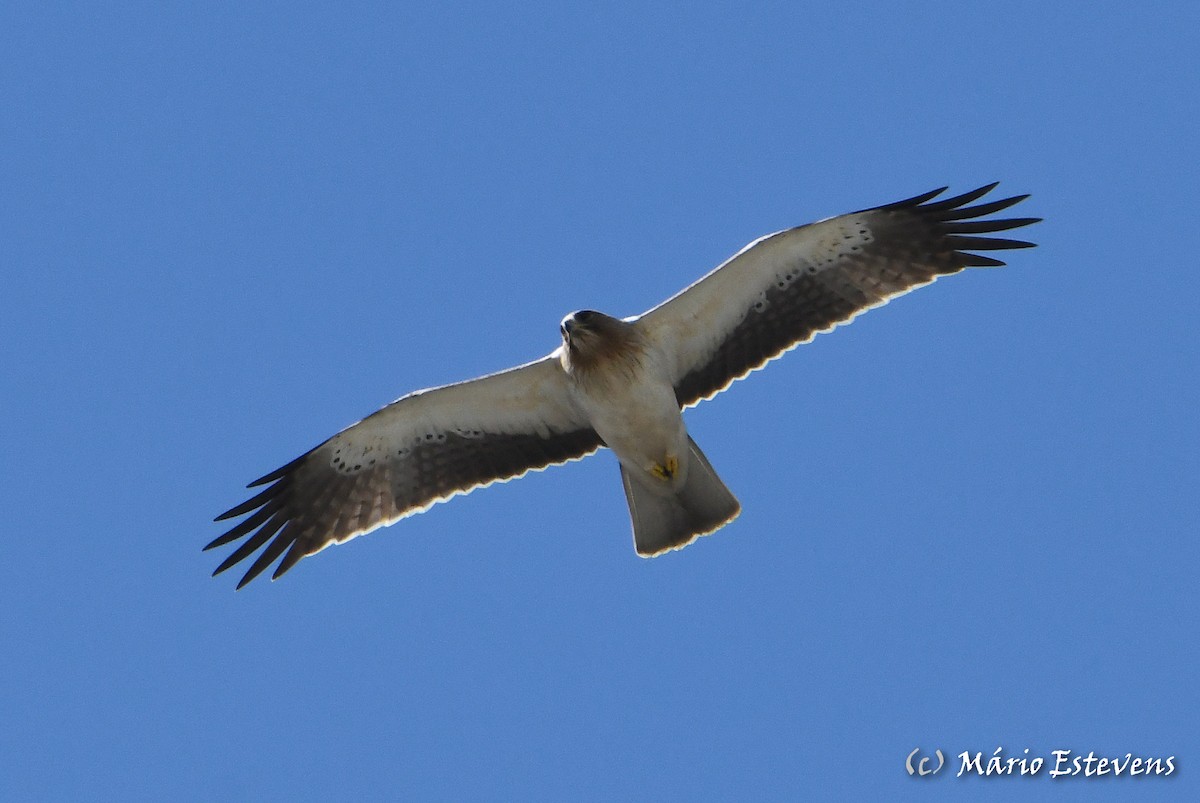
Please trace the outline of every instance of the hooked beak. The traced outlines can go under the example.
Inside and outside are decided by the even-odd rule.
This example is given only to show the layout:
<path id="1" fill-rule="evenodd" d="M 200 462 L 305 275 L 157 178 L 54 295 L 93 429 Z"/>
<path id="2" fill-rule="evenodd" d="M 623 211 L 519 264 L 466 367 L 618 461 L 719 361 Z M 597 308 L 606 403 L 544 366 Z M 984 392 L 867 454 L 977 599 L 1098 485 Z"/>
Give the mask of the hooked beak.
<path id="1" fill-rule="evenodd" d="M 575 313 L 572 313 L 563 319 L 560 325 L 560 331 L 565 342 L 569 340 L 572 335 L 581 325 Z"/>

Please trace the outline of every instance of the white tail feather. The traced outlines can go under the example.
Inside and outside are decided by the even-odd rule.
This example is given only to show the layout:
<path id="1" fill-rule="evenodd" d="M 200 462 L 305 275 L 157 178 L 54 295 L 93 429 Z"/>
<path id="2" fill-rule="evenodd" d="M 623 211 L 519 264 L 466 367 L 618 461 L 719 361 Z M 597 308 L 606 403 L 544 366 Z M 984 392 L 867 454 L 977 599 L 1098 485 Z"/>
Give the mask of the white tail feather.
<path id="1" fill-rule="evenodd" d="M 690 456 L 687 481 L 677 494 L 662 496 L 656 494 L 630 475 L 625 467 L 621 465 L 621 475 L 629 507 L 636 549 L 639 555 L 649 557 L 686 546 L 700 536 L 713 532 L 733 520 L 740 512 L 740 504 L 720 479 L 695 442 L 689 437 Z"/>

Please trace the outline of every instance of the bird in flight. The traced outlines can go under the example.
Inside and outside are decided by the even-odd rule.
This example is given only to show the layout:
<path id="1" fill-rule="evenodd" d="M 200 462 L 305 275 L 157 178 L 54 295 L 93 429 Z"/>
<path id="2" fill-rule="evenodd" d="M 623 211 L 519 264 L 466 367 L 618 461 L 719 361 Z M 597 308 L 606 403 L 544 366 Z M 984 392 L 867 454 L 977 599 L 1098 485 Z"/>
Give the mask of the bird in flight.
<path id="1" fill-rule="evenodd" d="M 622 319 L 587 310 L 574 312 L 560 322 L 561 345 L 540 360 L 464 382 L 410 393 L 340 432 L 302 456 L 248 485 L 265 489 L 216 518 L 247 517 L 207 545 L 207 550 L 245 539 L 213 572 L 219 574 L 265 546 L 238 584 L 239 589 L 283 556 L 271 577 L 279 578 L 301 559 L 476 488 L 583 457 L 606 445 L 617 455 L 638 555 L 649 557 L 682 547 L 736 519 L 741 507 L 687 431 L 681 413 L 799 344 L 903 293 L 969 267 L 1001 266 L 1003 261 L 974 252 L 1033 247 L 1028 241 L 985 236 L 1038 222 L 1038 218 L 987 218 L 1024 200 L 1027 194 L 976 204 L 997 185 L 992 184 L 955 197 L 936 200 L 947 188 L 761 237 L 686 289 L 642 315 Z"/>

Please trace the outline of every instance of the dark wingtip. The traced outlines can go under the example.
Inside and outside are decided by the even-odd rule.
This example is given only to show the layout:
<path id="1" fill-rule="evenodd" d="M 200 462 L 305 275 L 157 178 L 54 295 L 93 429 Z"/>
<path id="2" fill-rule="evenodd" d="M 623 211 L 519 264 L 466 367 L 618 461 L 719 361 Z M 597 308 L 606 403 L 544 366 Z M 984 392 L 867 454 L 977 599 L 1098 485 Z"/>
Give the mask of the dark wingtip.
<path id="1" fill-rule="evenodd" d="M 275 570 L 271 577 L 272 581 L 277 580 L 299 562 L 306 554 L 302 548 L 300 542 L 298 541 L 292 544 L 289 550 Z"/>
<path id="2" fill-rule="evenodd" d="M 923 204 L 944 193 L 948 189 L 948 185 L 896 202 L 866 210 L 860 211 L 887 211 L 908 208 Z"/>
<path id="3" fill-rule="evenodd" d="M 1041 218 L 1007 218 L 1005 219 L 969 219 L 961 221 L 952 221 L 943 223 L 942 228 L 948 234 L 984 234 L 1010 230 L 1041 222 Z"/>
<path id="4" fill-rule="evenodd" d="M 235 591 L 239 591 L 246 585 L 258 576 L 261 571 L 261 569 L 255 572 L 253 566 L 250 571 L 249 569 L 239 581 L 235 587 Z"/>
<path id="5" fill-rule="evenodd" d="M 961 255 L 961 264 L 965 267 L 1002 267 L 1008 264 L 1001 260 L 977 254 L 966 253 Z"/>
<path id="6" fill-rule="evenodd" d="M 287 524 L 286 516 L 272 515 L 256 532 L 245 541 L 221 563 L 213 573 L 214 577 L 234 565 L 245 559 L 264 545 Z M 268 552 L 274 547 L 269 547 Z"/>
<path id="7" fill-rule="evenodd" d="M 269 500 L 259 509 L 208 544 L 204 550 L 230 543 L 246 535 L 268 521 L 283 505 L 285 501 L 284 497 L 280 496 Z"/>
<path id="8" fill-rule="evenodd" d="M 239 589 L 258 576 L 288 548 L 294 543 L 294 539 L 287 534 L 289 529 L 286 525 L 281 531 L 276 534 L 274 540 L 265 548 L 245 574 L 238 585 Z"/>
<path id="9" fill-rule="evenodd" d="M 1035 247 L 1034 243 L 1028 241 L 993 237 L 979 237 L 959 235 L 947 235 L 945 241 L 955 250 L 960 251 L 983 250 L 1005 250 Z"/>
<path id="10" fill-rule="evenodd" d="M 956 221 L 967 220 L 981 217 L 1007 209 L 1031 197 L 1028 193 L 985 203 L 939 211 L 950 212 L 943 219 L 949 221 Z"/>
<path id="11" fill-rule="evenodd" d="M 921 209 L 926 212 L 935 212 L 958 209 L 977 200 L 990 192 L 1000 183 L 994 182 L 964 193 L 932 203 L 924 204 Z"/>
<path id="12" fill-rule="evenodd" d="M 311 452 L 301 456 L 273 471 L 247 484 L 246 488 L 253 488 L 280 479 L 295 469 L 301 462 L 305 460 Z"/>
<path id="13" fill-rule="evenodd" d="M 273 498 L 279 494 L 283 489 L 281 484 L 277 484 L 262 491 L 246 501 L 235 506 L 215 517 L 213 521 L 221 521 L 245 514 L 268 503 Z"/>
<path id="14" fill-rule="evenodd" d="M 985 257 L 971 252 L 980 250 L 993 251 L 1036 247 L 1035 243 L 1023 240 L 989 236 L 979 236 L 1008 231 L 1041 222 L 1042 218 L 1032 217 L 992 219 L 981 219 L 988 215 L 1007 209 L 1029 198 L 1028 193 L 983 203 L 974 204 L 997 187 L 999 182 L 993 182 L 957 196 L 909 208 L 910 212 L 934 223 L 941 233 L 944 246 L 955 252 L 957 264 L 961 267 L 995 267 L 1005 265 L 1003 261 L 990 257 Z"/>

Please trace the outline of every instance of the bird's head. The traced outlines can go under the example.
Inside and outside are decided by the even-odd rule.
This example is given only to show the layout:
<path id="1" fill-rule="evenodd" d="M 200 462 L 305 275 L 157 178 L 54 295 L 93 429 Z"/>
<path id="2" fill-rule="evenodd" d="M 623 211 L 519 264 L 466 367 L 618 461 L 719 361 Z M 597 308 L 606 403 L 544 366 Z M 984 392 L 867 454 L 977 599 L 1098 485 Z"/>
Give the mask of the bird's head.
<path id="1" fill-rule="evenodd" d="M 582 310 L 567 315 L 562 321 L 560 327 L 564 350 L 572 363 L 579 367 L 589 366 L 597 361 L 617 355 L 630 345 L 633 337 L 631 324 L 596 311 Z"/>
<path id="2" fill-rule="evenodd" d="M 602 314 L 591 310 L 581 310 L 568 314 L 561 322 L 560 329 L 565 345 L 570 345 L 573 337 L 585 339 L 589 336 L 588 333 L 594 330 L 601 319 L 613 320 Z"/>

